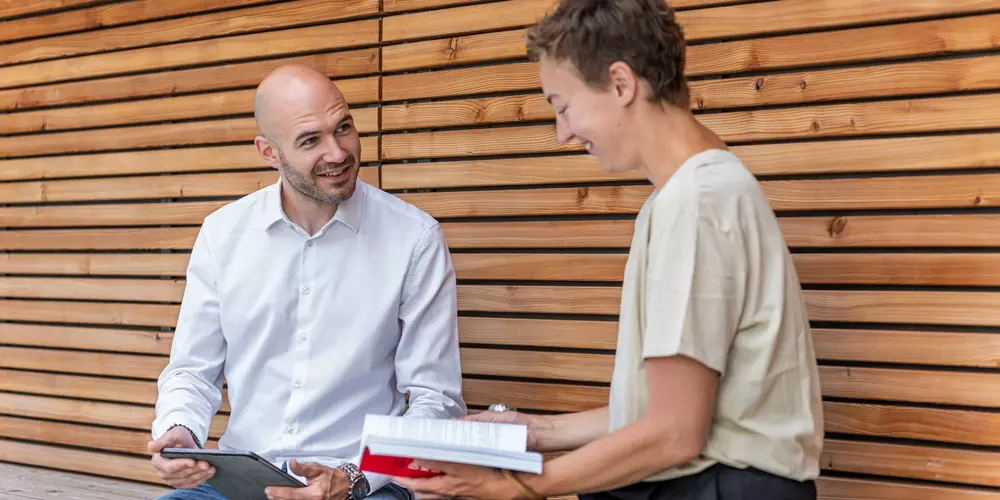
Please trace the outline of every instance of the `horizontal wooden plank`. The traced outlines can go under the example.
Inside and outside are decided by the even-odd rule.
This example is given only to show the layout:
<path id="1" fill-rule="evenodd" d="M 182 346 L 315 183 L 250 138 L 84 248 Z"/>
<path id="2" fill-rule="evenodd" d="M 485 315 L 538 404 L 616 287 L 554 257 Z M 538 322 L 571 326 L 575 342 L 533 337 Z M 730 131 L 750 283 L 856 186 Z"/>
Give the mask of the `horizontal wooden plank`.
<path id="1" fill-rule="evenodd" d="M 1000 57 L 994 56 L 975 57 L 846 68 L 718 79 L 698 80 L 691 82 L 692 108 L 702 110 L 739 107 L 821 102 L 837 100 L 910 96 L 927 96 L 943 93 L 1000 89 Z"/>
<path id="2" fill-rule="evenodd" d="M 610 321 L 562 320 L 550 320 L 511 318 L 491 318 L 462 316 L 458 318 L 460 341 L 464 344 L 488 344 L 514 346 L 553 347 L 614 350 L 616 346 L 617 334 L 617 322 Z"/>
<path id="3" fill-rule="evenodd" d="M 150 464 L 149 459 L 113 453 L 84 450 L 48 445 L 0 439 L 0 461 L 50 468 L 80 473 L 86 473 L 152 483 L 161 484 L 156 471 Z"/>
<path id="4" fill-rule="evenodd" d="M 96 328 L 7 323 L 0 332 L 0 344 L 40 347 L 53 347 L 67 349 L 78 349 L 169 355 L 173 336 L 172 332 L 156 330 Z"/>
<path id="5" fill-rule="evenodd" d="M 104 478 L 90 474 L 85 474 L 7 463 L 0 463 L 0 490 L 17 492 L 19 496 L 32 499 L 51 498 L 71 498 L 75 500 L 100 500 L 145 498 L 150 499 L 157 498 L 171 490 L 164 485 L 155 485 L 120 479 L 116 477 Z"/>
<path id="6" fill-rule="evenodd" d="M 259 133 L 254 118 L 240 118 L 139 126 L 81 131 L 59 132 L 18 136 L 0 137 L 0 157 L 32 156 L 65 153 L 93 152 L 137 148 L 202 145 L 215 143 L 252 142 Z M 378 108 L 360 108 L 352 111 L 356 126 L 361 133 L 378 132 Z"/>
<path id="7" fill-rule="evenodd" d="M 847 248 L 882 247 L 900 248 L 916 246 L 958 248 L 995 247 L 1000 245 L 1000 216 L 990 214 L 964 215 L 923 215 L 804 217 L 789 217 L 778 219 L 788 246 L 808 248 L 831 247 Z"/>
<path id="8" fill-rule="evenodd" d="M 804 254 L 800 253 L 792 255 L 802 283 L 817 284 L 856 284 L 930 286 L 1000 286 L 1000 254 L 916 253 L 865 253 L 855 254 L 833 253 Z"/>
<path id="9" fill-rule="evenodd" d="M 19 277 L 0 277 L 0 296 L 12 298 L 76 299 L 91 300 L 138 301 L 163 302 L 180 302 L 186 283 L 182 280 L 150 279 L 61 278 Z"/>
<path id="10" fill-rule="evenodd" d="M 881 291 L 835 290 L 806 290 L 804 294 L 809 310 L 809 318 L 814 321 L 828 321 L 890 323 L 911 323 L 977 326 L 981 325 L 1000 326 L 1000 318 L 996 313 L 1000 304 L 1000 292 L 918 291 L 885 290 Z"/>
<path id="11" fill-rule="evenodd" d="M 53 227 L 86 226 L 96 227 L 101 226 L 164 225 L 200 224 L 204 218 L 227 203 L 223 201 L 204 202 L 122 204 L 89 206 L 83 209 L 78 205 L 67 205 L 0 208 L 0 227 Z"/>
<path id="12" fill-rule="evenodd" d="M 110 53 L 81 56 L 69 60 L 53 60 L 0 68 L 0 88 L 5 88 L 121 74 L 140 71 L 145 72 L 197 65 L 231 62 L 267 56 L 289 55 L 302 52 L 341 49 L 378 44 L 378 20 L 364 20 L 337 24 L 333 29 L 329 26 L 319 26 L 273 31 L 200 41 L 196 41 Z"/>
<path id="13" fill-rule="evenodd" d="M 159 176 L 146 176 L 53 181 L 25 182 L 0 184 L 0 203 L 44 203 L 49 202 L 134 200 L 168 198 L 186 198 L 232 196 L 242 196 L 278 182 L 279 174 L 275 169 L 258 171 L 234 172 L 219 174 L 190 174 Z M 183 205 L 170 204 L 178 211 L 184 210 Z M 371 168 L 362 172 L 375 172 L 377 177 L 377 169 Z"/>
<path id="14" fill-rule="evenodd" d="M 533 90 L 541 90 L 541 85 L 537 67 L 534 63 L 524 62 L 513 63 L 423 72 L 388 75 L 383 78 L 383 101 L 392 101 L 410 99 L 450 97 L 477 94 Z"/>
<path id="15" fill-rule="evenodd" d="M 407 11 L 432 8 L 441 8 L 480 2 L 481 0 L 383 0 L 383 13 L 397 13 Z M 735 3 L 748 0 L 671 0 L 670 5 L 676 9 L 702 7 L 725 3 Z"/>
<path id="16" fill-rule="evenodd" d="M 613 369 L 613 361 L 609 363 L 609 355 L 593 354 L 471 348 L 461 348 L 461 359 L 463 375 L 482 375 L 506 377 L 519 377 L 554 380 L 610 382 Z"/>
<path id="17" fill-rule="evenodd" d="M 978 52 L 998 48 L 1000 44 L 992 35 L 992 28 L 1000 19 L 1000 14 L 973 16 L 823 32 L 781 36 L 707 44 L 696 44 L 688 47 L 685 73 L 689 76 L 723 75 L 743 72 L 799 68 L 835 64 L 887 61 L 909 58 Z M 467 35 L 388 46 L 383 51 L 385 71 L 399 71 L 426 68 L 437 68 L 476 63 L 522 60 L 526 57 L 523 29 Z M 936 6 L 945 5 L 937 0 Z"/>
<path id="18" fill-rule="evenodd" d="M 468 405 L 487 406 L 500 401 L 519 409 L 527 409 L 569 412 L 581 411 L 608 405 L 608 391 L 606 387 L 559 384 L 536 383 L 490 380 L 471 378 L 463 378 L 463 396 Z"/>
<path id="19" fill-rule="evenodd" d="M 698 115 L 698 120 L 728 142 L 737 143 L 768 140 L 804 139 L 897 133 L 964 131 L 1000 127 L 994 114 L 982 111 L 1000 106 L 1000 94 L 932 98 L 729 112 Z M 383 113 L 385 130 L 408 128 L 415 129 L 494 123 L 516 123 L 554 119 L 554 112 L 540 95 L 484 98 L 476 100 L 446 101 L 387 106 Z M 554 136 L 548 138 L 543 132 L 549 125 L 531 127 L 435 132 L 386 136 L 383 158 L 388 160 L 418 157 L 499 154 L 488 144 L 497 136 L 497 140 L 504 141 L 520 133 L 527 144 L 520 147 L 526 152 L 549 152 L 582 149 L 579 144 L 559 145 Z M 458 150 L 450 154 L 445 150 Z"/>
<path id="20" fill-rule="evenodd" d="M 820 500 L 855 500 L 861 498 L 869 500 L 910 500 L 918 498 L 940 500 L 995 500 L 1000 498 L 1000 492 L 990 489 L 958 486 L 918 484 L 899 480 L 868 480 L 849 478 L 822 476 L 816 480 Z"/>
<path id="21" fill-rule="evenodd" d="M 793 254 L 801 283 L 817 284 L 960 286 L 1000 286 L 1000 254 L 914 253 L 863 253 L 857 254 L 829 253 L 807 254 Z M 611 282 L 622 282 L 627 253 L 457 253 L 452 256 L 459 279 L 492 280 L 606 281 Z"/>
<path id="22" fill-rule="evenodd" d="M 994 412 L 932 408 L 893 405 L 835 402 L 824 402 L 823 409 L 826 433 L 848 434 L 872 437 L 883 437 L 968 444 L 984 446 L 997 446 L 1000 442 L 1000 434 L 996 431 L 1000 416 Z"/>
<path id="23" fill-rule="evenodd" d="M 168 149 L 113 153 L 73 155 L 69 156 L 0 160 L 0 180 L 22 180 L 55 179 L 69 177 L 96 177 L 127 174 L 175 173 L 190 172 L 212 172 L 267 167 L 266 163 L 261 159 L 252 143 L 232 146 Z M 368 162 L 378 160 L 378 136 L 361 137 L 361 161 Z M 3 189 L 8 193 L 21 193 L 23 189 L 32 193 L 46 184 L 38 184 L 27 187 L 4 185 Z M 3 196 L 22 196 L 39 201 L 49 199 L 30 195 L 18 195 L 7 194 Z M 45 189 L 56 189 L 69 184 L 56 184 Z M 77 188 L 87 187 L 78 184 Z"/>
<path id="24" fill-rule="evenodd" d="M 752 172 L 759 176 L 787 174 L 922 171 L 934 169 L 983 168 L 1000 166 L 1000 134 L 962 134 L 953 135 L 904 138 L 870 139 L 734 146 L 732 150 Z M 382 165 L 383 188 L 391 190 L 410 189 L 602 182 L 617 180 L 646 180 L 638 171 L 616 174 L 601 172 L 596 156 L 575 154 L 562 156 L 548 156 L 533 158 L 455 160 L 424 163 Z"/>
<path id="25" fill-rule="evenodd" d="M 993 28 L 1000 20 L 1000 13 L 928 21 L 764 38 L 709 44 L 693 45 L 688 48 L 686 72 L 687 76 L 702 76 L 766 70 L 786 69 L 837 64 L 882 61 L 984 51 L 1000 47 L 1000 42 L 993 34 Z M 935 1 L 923 5 L 947 6 L 947 2 Z M 874 8 L 902 5 L 898 4 L 882 4 L 878 5 Z"/>
<path id="26" fill-rule="evenodd" d="M 128 428 L 149 432 L 155 415 L 152 407 L 135 405 L 92 401 L 0 392 L 0 413 L 17 416 Z M 212 420 L 209 431 L 210 438 L 219 438 L 225 430 L 229 417 L 218 413 Z"/>
<path id="27" fill-rule="evenodd" d="M 181 15 L 262 3 L 267 0 L 217 0 L 206 6 L 199 0 L 177 0 L 168 3 L 155 0 L 139 0 L 125 3 L 115 3 L 108 5 L 100 5 L 81 10 L 48 14 L 43 17 L 9 21 L 5 24 L 8 29 L 0 36 L 0 41 L 7 41 L 38 37 L 48 35 L 62 34 L 98 28 L 108 28 L 122 24 L 152 20 L 172 16 Z"/>
<path id="28" fill-rule="evenodd" d="M 0 319 L 11 321 L 34 321 L 38 322 L 136 326 L 159 327 L 173 327 L 176 321 L 179 310 L 178 305 L 78 302 L 37 301 L 4 299 L 0 301 Z"/>
<path id="29" fill-rule="evenodd" d="M 146 124 L 189 119 L 227 117 L 237 115 L 252 115 L 255 89 L 192 95 L 80 107 L 47 109 L 14 113 L 5 116 L 0 132 L 8 134 L 63 130 L 122 125 Z M 367 127 L 369 132 L 377 130 L 377 121 L 370 124 L 370 111 L 361 109 L 361 125 Z M 377 76 L 364 79 L 369 84 L 378 87 Z M 353 82 L 348 82 L 348 86 L 357 87 Z M 347 101 L 352 105 L 358 103 Z"/>
<path id="30" fill-rule="evenodd" d="M 0 369 L 0 391 L 7 391 L 32 394 L 104 401 L 150 405 L 155 405 L 157 397 L 156 381 L 130 380 L 88 376 L 60 374 L 48 372 L 34 372 Z"/>
<path id="31" fill-rule="evenodd" d="M 1000 455 L 994 452 L 924 446 L 826 440 L 820 464 L 827 471 L 850 472 L 907 478 L 993 486 L 1000 485 Z"/>
<path id="32" fill-rule="evenodd" d="M 614 286 L 526 286 L 504 285 L 458 285 L 458 307 L 460 311 L 536 313 L 587 314 L 617 315 L 619 311 L 620 287 Z"/>
<path id="33" fill-rule="evenodd" d="M 57 371 L 67 373 L 135 378 L 155 380 L 169 361 L 167 357 L 135 355 L 116 353 L 98 353 L 34 348 L 0 347 L 0 368 L 45 371 Z"/>
<path id="34" fill-rule="evenodd" d="M 125 379 L 26 371 L 0 369 L 0 391 L 4 391 L 102 401 L 150 405 L 155 405 L 157 398 L 157 389 L 155 381 Z M 227 390 L 223 388 L 223 395 L 220 411 L 226 413 L 230 412 L 227 396 Z"/>
<path id="35" fill-rule="evenodd" d="M 77 104 L 134 98 L 171 96 L 225 89 L 256 87 L 264 77 L 274 69 L 284 64 L 303 64 L 337 80 L 337 84 L 350 102 L 365 103 L 378 101 L 378 77 L 343 79 L 347 76 L 378 72 L 379 53 L 377 48 L 362 49 L 269 60 L 134 75 L 120 76 L 76 82 L 52 84 L 11 90 L 0 90 L 0 110 L 28 109 L 56 105 Z"/>
<path id="36" fill-rule="evenodd" d="M 186 273 L 189 254 L 154 254 L 138 253 L 125 255 L 114 253 L 0 253 L 0 273 L 5 274 L 91 275 L 167 276 L 183 277 Z"/>
<path id="37" fill-rule="evenodd" d="M 163 249 L 188 250 L 192 248 L 198 231 L 198 227 L 180 227 L 174 228 L 87 229 L 69 230 L 16 230 L 0 231 L 0 250 L 159 250 Z"/>
<path id="38" fill-rule="evenodd" d="M 382 71 L 390 72 L 476 63 L 523 59 L 526 55 L 523 29 L 481 34 L 385 46 L 382 49 Z"/>
<path id="39" fill-rule="evenodd" d="M 1000 392 L 996 386 L 1000 377 L 999 373 L 950 372 L 940 371 L 829 366 L 819 368 L 824 396 L 842 398 L 934 404 L 946 404 L 995 408 L 1000 404 Z"/>
<path id="40" fill-rule="evenodd" d="M 133 12 L 144 7 L 145 19 L 171 16 L 195 9 L 203 11 L 199 15 L 116 27 L 103 25 L 104 29 L 0 45 L 0 59 L 6 64 L 11 64 L 70 57 L 109 51 L 196 40 L 211 37 L 231 36 L 267 30 L 288 28 L 314 23 L 338 21 L 377 14 L 379 0 L 300 0 L 296 2 L 257 6 L 221 12 L 204 12 L 211 9 L 260 3 L 260 0 L 227 1 L 205 6 L 188 1 L 158 8 L 151 5 L 130 6 Z M 77 15 L 99 25 L 101 12 L 87 11 L 85 15 Z M 129 9 L 126 5 L 119 6 L 119 10 Z"/>
<path id="41" fill-rule="evenodd" d="M 995 206 L 1000 198 L 1000 174 L 966 175 L 775 181 L 763 181 L 762 186 L 774 210 L 783 211 L 941 208 L 969 208 Z M 643 185 L 535 189 L 507 191 L 473 191 L 413 193 L 399 193 L 399 197 L 418 206 L 436 218 L 545 215 L 637 214 L 652 192 L 652 186 Z"/>
<path id="42" fill-rule="evenodd" d="M 382 161 L 423 158 L 437 158 L 556 152 L 582 151 L 584 146 L 575 142 L 560 145 L 555 135 L 555 129 L 553 125 L 441 131 L 403 134 L 387 134 L 382 136 Z"/>
<path id="43" fill-rule="evenodd" d="M 73 8 L 81 8 L 110 2 L 114 0 L 35 0 L 27 1 L 5 0 L 0 6 L 0 19 L 18 16 L 29 15 L 37 15 L 52 11 Z"/>
<path id="44" fill-rule="evenodd" d="M 817 357 L 823 360 L 874 363 L 890 363 L 991 368 L 1000 367 L 1000 340 L 997 335 L 965 332 L 853 329 L 815 328 L 811 331 Z"/>
<path id="45" fill-rule="evenodd" d="M 34 419 L 0 416 L 0 437 L 41 442 L 49 444 L 69 445 L 108 451 L 147 455 L 146 446 L 150 439 L 149 432 L 107 428 L 59 422 L 40 421 Z"/>
<path id="46" fill-rule="evenodd" d="M 686 39 L 691 42 L 710 39 L 731 38 L 796 31 L 824 29 L 874 23 L 894 22 L 946 15 L 967 14 L 992 10 L 997 5 L 989 0 L 944 0 L 916 3 L 888 4 L 863 0 L 846 0 L 832 4 L 823 0 L 780 0 L 776 1 L 676 12 L 677 19 L 683 28 Z M 383 40 L 389 42 L 444 36 L 479 31 L 493 30 L 530 25 L 555 6 L 553 0 L 508 0 L 506 1 L 386 17 L 383 26 Z"/>

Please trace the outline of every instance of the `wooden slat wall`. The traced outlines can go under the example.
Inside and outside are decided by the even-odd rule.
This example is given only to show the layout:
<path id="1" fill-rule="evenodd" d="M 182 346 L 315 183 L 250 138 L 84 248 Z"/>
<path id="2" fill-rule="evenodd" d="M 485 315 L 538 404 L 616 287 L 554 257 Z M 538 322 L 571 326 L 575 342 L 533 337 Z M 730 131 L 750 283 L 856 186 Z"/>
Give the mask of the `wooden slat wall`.
<path id="1" fill-rule="evenodd" d="M 535 65 L 526 61 L 522 30 L 553 5 L 553 0 L 357 0 L 77 1 L 0 3 L 0 341 L 0 459 L 156 483 L 145 453 L 157 375 L 166 362 L 190 248 L 202 217 L 227 202 L 275 180 L 253 151 L 252 92 L 262 75 L 290 60 L 316 66 L 339 83 L 354 107 L 363 133 L 364 179 L 419 206 L 442 221 L 459 274 L 460 329 L 467 401 L 475 410 L 500 399 L 530 411 L 576 411 L 605 404 L 612 366 L 621 275 L 635 215 L 651 187 L 634 173 L 610 178 L 576 145 L 557 144 L 552 111 L 541 96 Z M 727 141 L 760 179 L 778 215 L 803 281 L 821 367 L 828 432 L 820 486 L 822 499 L 1000 499 L 1000 210 L 1000 0 L 844 0 L 675 0 L 688 39 L 693 111 Z M 226 428 L 226 406 L 211 427 L 214 439 Z"/>

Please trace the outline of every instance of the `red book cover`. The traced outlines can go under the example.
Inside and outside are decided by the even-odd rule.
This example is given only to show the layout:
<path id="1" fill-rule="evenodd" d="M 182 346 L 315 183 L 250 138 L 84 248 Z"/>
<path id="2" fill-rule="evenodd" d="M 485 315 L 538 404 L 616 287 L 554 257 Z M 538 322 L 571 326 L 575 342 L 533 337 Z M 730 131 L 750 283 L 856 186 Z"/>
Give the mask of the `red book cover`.
<path id="1" fill-rule="evenodd" d="M 366 446 L 363 452 L 359 467 L 363 471 L 401 477 L 424 478 L 439 475 L 441 474 L 409 467 L 413 460 L 412 458 L 377 455 L 371 454 Z"/>

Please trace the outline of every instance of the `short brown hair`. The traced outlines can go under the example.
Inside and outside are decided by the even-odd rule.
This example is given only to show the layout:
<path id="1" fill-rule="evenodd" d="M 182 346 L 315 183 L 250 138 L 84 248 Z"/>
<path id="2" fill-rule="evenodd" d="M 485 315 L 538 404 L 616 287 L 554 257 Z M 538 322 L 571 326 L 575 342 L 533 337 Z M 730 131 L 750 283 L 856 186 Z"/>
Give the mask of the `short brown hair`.
<path id="1" fill-rule="evenodd" d="M 608 84 L 608 67 L 618 60 L 629 65 L 636 74 L 650 85 L 654 100 L 664 100 L 683 109 L 690 108 L 690 91 L 684 74 L 686 45 L 681 27 L 676 21 L 674 13 L 664 0 L 560 0 L 558 8 L 527 31 L 527 51 L 532 61 L 537 61 L 545 54 L 557 60 L 567 60 L 574 65 L 587 84 L 604 89 Z"/>

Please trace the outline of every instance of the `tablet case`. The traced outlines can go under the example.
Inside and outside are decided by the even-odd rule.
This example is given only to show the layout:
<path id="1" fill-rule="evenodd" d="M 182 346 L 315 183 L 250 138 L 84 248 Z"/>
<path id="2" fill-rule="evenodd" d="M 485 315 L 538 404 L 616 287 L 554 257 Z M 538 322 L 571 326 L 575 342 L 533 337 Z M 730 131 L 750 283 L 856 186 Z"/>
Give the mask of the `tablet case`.
<path id="1" fill-rule="evenodd" d="M 303 483 L 253 452 L 229 451 L 202 449 L 167 448 L 161 451 L 163 458 L 189 458 L 210 463 L 216 470 L 214 476 L 206 482 L 229 499 L 250 500 L 267 500 L 264 489 L 269 486 L 281 486 L 304 487 Z"/>

